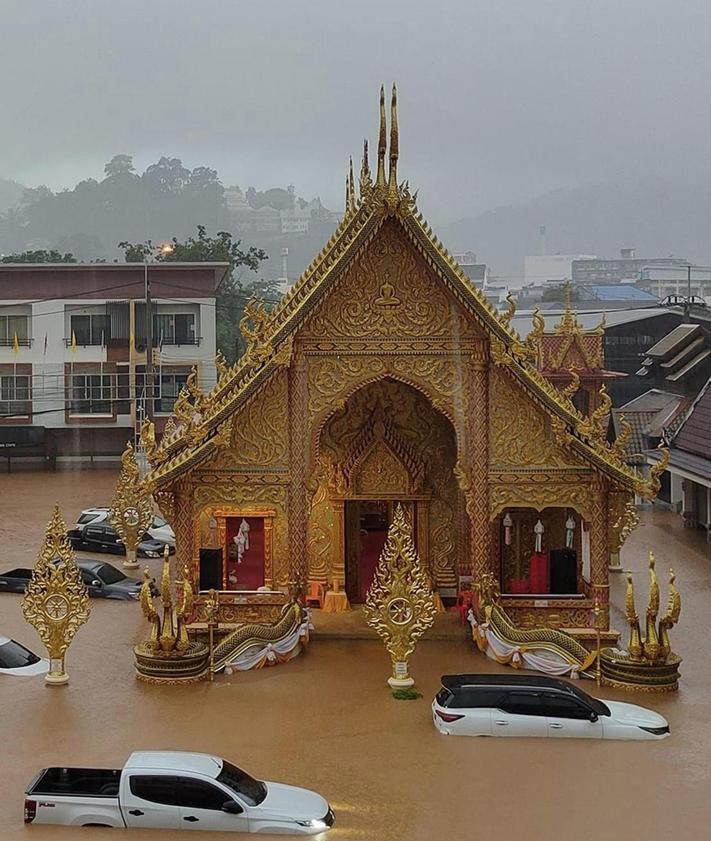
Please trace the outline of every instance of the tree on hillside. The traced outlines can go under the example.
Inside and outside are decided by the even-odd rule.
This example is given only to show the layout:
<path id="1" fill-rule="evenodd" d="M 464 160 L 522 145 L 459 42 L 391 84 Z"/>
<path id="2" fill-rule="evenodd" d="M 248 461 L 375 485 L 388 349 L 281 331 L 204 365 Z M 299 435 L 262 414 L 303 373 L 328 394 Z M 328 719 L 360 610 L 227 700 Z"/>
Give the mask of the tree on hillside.
<path id="1" fill-rule="evenodd" d="M 104 167 L 104 172 L 107 178 L 117 177 L 124 175 L 135 174 L 135 170 L 132 156 L 123 154 L 119 154 L 114 156 Z"/>
<path id="2" fill-rule="evenodd" d="M 72 253 L 63 253 L 54 249 L 47 250 L 41 249 L 42 250 L 24 251 L 26 252 L 5 255 L 0 258 L 0 262 L 7 264 L 8 263 L 76 263 L 77 261 Z"/>
<path id="3" fill-rule="evenodd" d="M 277 302 L 276 281 L 267 281 L 255 278 L 242 278 L 241 269 L 256 273 L 261 263 L 267 256 L 263 250 L 252 247 L 242 250 L 240 240 L 235 240 L 230 232 L 220 231 L 214 236 L 207 235 L 205 226 L 197 225 L 197 236 L 191 236 L 182 241 L 175 237 L 171 239 L 172 250 L 168 252 L 154 246 L 151 240 L 141 243 L 120 242 L 119 246 L 124 252 L 126 262 L 140 262 L 153 255 L 156 261 L 207 262 L 229 262 L 229 270 L 216 291 L 216 318 L 217 346 L 231 365 L 244 350 L 238 323 L 243 316 L 244 306 L 252 295 L 259 295 L 269 306 Z"/>

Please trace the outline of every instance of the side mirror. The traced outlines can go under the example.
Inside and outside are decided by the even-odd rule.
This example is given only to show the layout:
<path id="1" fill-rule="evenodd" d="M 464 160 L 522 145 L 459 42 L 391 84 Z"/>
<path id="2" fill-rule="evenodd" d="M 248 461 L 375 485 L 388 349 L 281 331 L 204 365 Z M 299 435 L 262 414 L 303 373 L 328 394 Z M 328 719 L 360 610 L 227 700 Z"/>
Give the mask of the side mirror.
<path id="1" fill-rule="evenodd" d="M 231 814 L 241 814 L 243 811 L 241 807 L 233 800 L 229 800 L 222 804 L 222 811 Z"/>
<path id="2" fill-rule="evenodd" d="M 97 579 L 93 579 L 90 583 L 90 586 L 94 587 L 99 588 L 103 586 L 103 582 Z"/>
<path id="3" fill-rule="evenodd" d="M 589 722 L 594 723 L 598 721 L 598 715 L 595 711 L 590 711 L 589 718 Z"/>

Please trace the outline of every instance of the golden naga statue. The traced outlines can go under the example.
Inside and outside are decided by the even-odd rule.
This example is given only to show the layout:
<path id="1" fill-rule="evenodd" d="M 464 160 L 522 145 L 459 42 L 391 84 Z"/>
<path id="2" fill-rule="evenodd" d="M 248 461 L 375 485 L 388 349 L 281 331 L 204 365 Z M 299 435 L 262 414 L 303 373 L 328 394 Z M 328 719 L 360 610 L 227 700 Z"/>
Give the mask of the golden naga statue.
<path id="1" fill-rule="evenodd" d="M 186 622 L 192 614 L 193 594 L 187 567 L 184 568 L 182 578 L 176 579 L 174 588 L 171 579 L 171 565 L 168 545 L 164 551 L 164 557 L 160 588 L 160 593 L 162 604 L 162 617 L 159 613 L 155 605 L 148 567 L 144 571 L 144 579 L 139 598 L 141 609 L 152 627 L 149 638 L 143 646 L 150 651 L 170 656 L 181 655 L 189 649 L 189 641 L 186 626 Z"/>
<path id="2" fill-rule="evenodd" d="M 506 296 L 507 308 L 504 312 L 499 315 L 500 321 L 508 328 L 516 312 L 516 302 L 511 292 L 508 292 Z"/>
<path id="3" fill-rule="evenodd" d="M 428 575 L 421 563 L 413 542 L 412 527 L 401 504 L 398 504 L 365 602 L 364 613 L 367 622 L 383 640 L 392 661 L 393 672 L 387 683 L 392 687 L 411 687 L 414 683 L 408 672 L 408 661 L 420 637 L 432 625 L 436 611 L 435 602 Z"/>
<path id="4" fill-rule="evenodd" d="M 672 653 L 669 638 L 669 631 L 678 621 L 681 609 L 681 599 L 675 584 L 675 572 L 670 568 L 668 605 L 665 614 L 657 621 L 660 603 L 660 592 L 656 574 L 654 553 L 649 551 L 649 570 L 650 586 L 648 603 L 646 611 L 645 636 L 642 640 L 639 619 L 636 610 L 631 571 L 627 571 L 626 604 L 626 615 L 630 629 L 630 636 L 628 650 L 631 658 L 651 662 L 662 662 Z"/>

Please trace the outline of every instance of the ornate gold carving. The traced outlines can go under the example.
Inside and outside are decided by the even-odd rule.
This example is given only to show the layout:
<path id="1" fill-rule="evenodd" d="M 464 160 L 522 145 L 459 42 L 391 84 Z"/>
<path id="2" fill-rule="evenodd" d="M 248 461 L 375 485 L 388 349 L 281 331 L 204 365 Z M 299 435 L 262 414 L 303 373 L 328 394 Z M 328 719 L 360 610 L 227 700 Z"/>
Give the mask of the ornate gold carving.
<path id="1" fill-rule="evenodd" d="M 544 508 L 559 506 L 573 508 L 588 520 L 591 514 L 592 500 L 594 495 L 589 487 L 565 483 L 552 483 L 549 477 L 543 474 L 538 477 L 539 483 L 535 484 L 519 480 L 516 484 L 492 484 L 490 491 L 490 516 L 492 520 L 507 507 L 529 507 L 541 512 Z"/>
<path id="2" fill-rule="evenodd" d="M 304 330 L 303 336 L 358 337 L 424 336 L 428 337 L 457 335 L 462 336 L 472 335 L 471 323 L 464 315 L 462 308 L 439 287 L 423 260 L 408 242 L 399 225 L 386 222 L 377 239 L 350 267 L 329 300 L 311 316 Z"/>
<path id="3" fill-rule="evenodd" d="M 136 566 L 135 555 L 137 545 L 143 538 L 153 519 L 153 508 L 150 494 L 145 483 L 141 482 L 138 466 L 134 454 L 132 445 L 128 443 L 121 457 L 122 467 L 112 503 L 108 513 L 108 518 L 126 547 L 127 559 L 126 566 Z"/>
<path id="4" fill-rule="evenodd" d="M 552 432 L 558 432 L 545 412 L 539 409 L 526 393 L 502 372 L 493 369 L 490 380 L 490 415 L 491 460 L 493 464 L 527 466 L 556 467 L 579 464 L 579 460 L 572 453 L 562 450 Z"/>
<path id="5" fill-rule="evenodd" d="M 509 329 L 512 320 L 516 312 L 516 302 L 512 295 L 513 294 L 509 291 L 506 296 L 507 308 L 499 317 L 500 321 Z"/>
<path id="6" fill-rule="evenodd" d="M 50 661 L 50 668 L 45 680 L 49 683 L 61 684 L 69 681 L 63 666 L 65 654 L 78 629 L 88 620 L 90 612 L 89 597 L 67 536 L 67 529 L 56 504 L 22 602 L 22 610 L 25 620 L 34 627 L 46 648 Z"/>
<path id="7" fill-rule="evenodd" d="M 408 661 L 420 637 L 434 623 L 435 603 L 428 576 L 415 550 L 412 535 L 412 527 L 406 518 L 402 506 L 398 504 L 388 534 L 387 540 L 375 571 L 372 584 L 369 590 L 364 608 L 364 614 L 368 623 L 383 640 L 393 662 L 393 673 L 390 681 L 395 685 L 412 683 L 408 671 Z"/>
<path id="8" fill-rule="evenodd" d="M 271 342 L 269 338 L 270 313 L 267 312 L 263 301 L 254 295 L 244 306 L 244 315 L 240 321 L 240 330 L 247 344 L 246 356 L 250 363 L 260 364 L 268 358 L 272 351 Z"/>

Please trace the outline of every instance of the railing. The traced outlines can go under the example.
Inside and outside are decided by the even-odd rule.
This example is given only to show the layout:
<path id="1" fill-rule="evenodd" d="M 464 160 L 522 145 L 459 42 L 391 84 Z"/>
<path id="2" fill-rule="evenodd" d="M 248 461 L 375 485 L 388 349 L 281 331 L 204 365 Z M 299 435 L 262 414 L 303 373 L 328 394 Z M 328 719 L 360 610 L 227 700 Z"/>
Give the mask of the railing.
<path id="1" fill-rule="evenodd" d="M 202 337 L 198 336 L 193 336 L 189 337 L 163 337 L 162 342 L 158 340 L 154 340 L 154 347 L 158 348 L 161 345 L 179 346 L 183 345 L 196 346 L 200 345 Z"/>
<path id="2" fill-rule="evenodd" d="M 107 340 L 105 338 L 102 343 L 101 337 L 89 339 L 90 340 L 79 340 L 76 336 L 74 340 L 77 346 L 85 347 L 90 346 L 101 346 L 105 344 Z M 65 336 L 64 341 L 65 347 L 72 347 L 72 337 L 66 338 Z"/>
<path id="3" fill-rule="evenodd" d="M 18 336 L 17 343 L 19 346 L 30 347 L 32 346 L 33 340 L 32 338 L 19 338 Z M 7 347 L 13 347 L 15 343 L 14 337 L 9 339 L 0 339 L 0 346 Z"/>
<path id="4" fill-rule="evenodd" d="M 189 337 L 163 337 L 162 342 L 154 338 L 154 349 L 158 349 L 162 343 L 163 346 L 200 346 L 202 339 L 199 335 Z M 99 346 L 107 345 L 105 346 L 115 347 L 128 344 L 130 338 L 126 337 L 115 338 L 111 337 L 104 337 L 103 342 L 100 337 L 87 340 L 75 339 L 76 345 L 80 347 Z M 137 336 L 134 340 L 134 345 L 145 345 L 147 340 L 142 336 Z M 72 347 L 72 337 L 65 337 L 64 340 L 65 347 Z M 32 340 L 23 341 L 21 339 L 18 344 L 31 344 Z M 10 341 L 9 343 L 0 341 L 0 345 L 7 344 L 11 346 L 14 342 Z"/>

